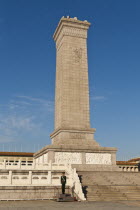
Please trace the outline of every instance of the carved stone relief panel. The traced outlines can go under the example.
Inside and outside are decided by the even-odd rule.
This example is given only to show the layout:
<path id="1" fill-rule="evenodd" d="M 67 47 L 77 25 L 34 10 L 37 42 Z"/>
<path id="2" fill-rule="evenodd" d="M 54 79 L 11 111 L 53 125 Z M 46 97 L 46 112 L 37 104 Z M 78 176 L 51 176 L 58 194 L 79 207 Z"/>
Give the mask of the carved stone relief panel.
<path id="1" fill-rule="evenodd" d="M 86 164 L 102 164 L 111 165 L 112 164 L 111 161 L 111 154 L 105 153 L 86 153 Z"/>
<path id="2" fill-rule="evenodd" d="M 82 48 L 77 48 L 75 49 L 74 50 L 74 55 L 75 63 L 79 63 L 82 57 Z"/>
<path id="3" fill-rule="evenodd" d="M 71 152 L 55 152 L 55 163 L 61 163 L 65 164 L 63 163 L 77 164 L 81 164 L 82 162 L 82 155 L 81 153 Z"/>

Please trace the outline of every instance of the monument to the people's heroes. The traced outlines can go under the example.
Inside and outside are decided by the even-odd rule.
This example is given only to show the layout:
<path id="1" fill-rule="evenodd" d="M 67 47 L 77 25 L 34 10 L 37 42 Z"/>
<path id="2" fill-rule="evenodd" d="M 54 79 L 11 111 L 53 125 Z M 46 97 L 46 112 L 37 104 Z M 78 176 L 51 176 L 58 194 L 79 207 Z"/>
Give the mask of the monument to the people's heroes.
<path id="1" fill-rule="evenodd" d="M 35 155 L 36 162 L 42 163 L 51 161 L 57 163 L 62 163 L 81 164 L 83 165 L 88 164 L 115 165 L 116 163 L 116 153 L 117 149 L 109 147 L 102 147 L 95 141 L 94 137 L 95 129 L 90 127 L 90 119 L 89 96 L 88 70 L 87 53 L 87 32 L 89 28 L 90 23 L 86 21 L 81 21 L 76 18 L 72 18 L 68 17 L 62 17 L 57 27 L 53 37 L 56 43 L 56 75 L 55 98 L 55 127 L 54 131 L 50 136 L 52 140 L 52 144 L 45 147 L 38 151 Z"/>

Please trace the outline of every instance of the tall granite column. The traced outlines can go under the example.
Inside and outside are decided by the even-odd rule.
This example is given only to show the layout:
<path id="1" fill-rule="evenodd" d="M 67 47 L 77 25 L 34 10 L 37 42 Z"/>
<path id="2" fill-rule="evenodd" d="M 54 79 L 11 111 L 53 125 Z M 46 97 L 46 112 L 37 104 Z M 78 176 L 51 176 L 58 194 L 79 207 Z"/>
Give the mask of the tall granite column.
<path id="1" fill-rule="evenodd" d="M 93 136 L 95 129 L 90 129 L 90 122 L 89 99 L 89 91 L 88 74 L 87 51 L 87 31 L 90 25 L 90 23 L 86 21 L 80 21 L 75 18 L 66 18 L 62 17 L 60 21 L 56 30 L 54 34 L 54 39 L 56 43 L 56 77 L 55 100 L 55 129 L 51 136 L 53 143 L 58 143 L 73 144 L 78 143 L 80 139 L 87 140 L 93 140 Z M 94 145 L 98 145 L 96 141 Z"/>
<path id="2" fill-rule="evenodd" d="M 101 147 L 94 139 L 94 135 L 95 129 L 90 127 L 89 93 L 88 73 L 87 50 L 87 32 L 89 28 L 90 22 L 77 20 L 77 18 L 62 17 L 55 32 L 53 37 L 56 43 L 56 75 L 55 98 L 55 125 L 54 131 L 50 136 L 52 140 L 52 144 L 46 146 L 36 153 L 34 156 L 36 159 L 40 159 L 42 155 L 47 154 L 48 160 L 57 163 L 65 163 L 76 164 L 78 168 L 79 163 L 81 168 L 77 170 L 85 170 L 85 165 L 102 165 L 103 169 L 105 164 L 105 170 L 114 170 L 114 166 L 112 166 L 116 164 L 116 153 L 117 149 L 110 147 Z"/>

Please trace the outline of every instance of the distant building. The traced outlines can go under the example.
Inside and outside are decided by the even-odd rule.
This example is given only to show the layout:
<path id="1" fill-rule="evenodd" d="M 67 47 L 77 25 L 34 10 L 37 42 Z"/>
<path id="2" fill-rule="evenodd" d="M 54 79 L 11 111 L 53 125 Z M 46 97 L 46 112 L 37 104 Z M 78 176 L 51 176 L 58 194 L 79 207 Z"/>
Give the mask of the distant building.
<path id="1" fill-rule="evenodd" d="M 120 168 L 124 171 L 140 171 L 140 158 L 134 158 L 132 159 L 131 159 L 127 161 L 116 161 L 116 165 L 120 166 L 118 167 Z"/>
<path id="2" fill-rule="evenodd" d="M 6 164 L 10 165 L 12 162 L 12 164 L 14 163 L 16 164 L 20 160 L 22 164 L 27 163 L 32 163 L 33 161 L 33 155 L 34 153 L 18 152 L 0 152 L 0 162 L 3 162 L 5 159 L 6 163 Z"/>
<path id="3" fill-rule="evenodd" d="M 138 158 L 134 158 L 127 161 L 130 162 L 132 163 L 132 162 L 136 164 L 140 163 L 140 157 Z"/>

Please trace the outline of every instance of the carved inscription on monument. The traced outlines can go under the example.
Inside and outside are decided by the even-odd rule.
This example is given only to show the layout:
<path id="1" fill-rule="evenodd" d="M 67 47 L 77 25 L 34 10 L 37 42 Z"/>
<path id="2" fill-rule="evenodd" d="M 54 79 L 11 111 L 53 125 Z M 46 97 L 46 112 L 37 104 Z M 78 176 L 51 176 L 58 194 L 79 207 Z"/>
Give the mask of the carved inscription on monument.
<path id="1" fill-rule="evenodd" d="M 79 63 L 82 57 L 82 48 L 77 48 L 73 50 L 74 54 L 74 57 L 75 63 Z"/>
<path id="2" fill-rule="evenodd" d="M 69 136 L 70 134 L 70 138 L 75 139 L 84 139 L 85 135 L 80 133 L 70 133 Z"/>
<path id="3" fill-rule="evenodd" d="M 75 153 L 69 152 L 55 152 L 55 163 L 64 163 L 77 164 L 81 164 L 82 162 L 82 158 L 81 153 L 77 153 L 73 152 Z"/>
<path id="4" fill-rule="evenodd" d="M 102 153 L 86 153 L 86 164 L 102 164 L 111 165 L 111 154 L 104 153 L 100 154 Z"/>

